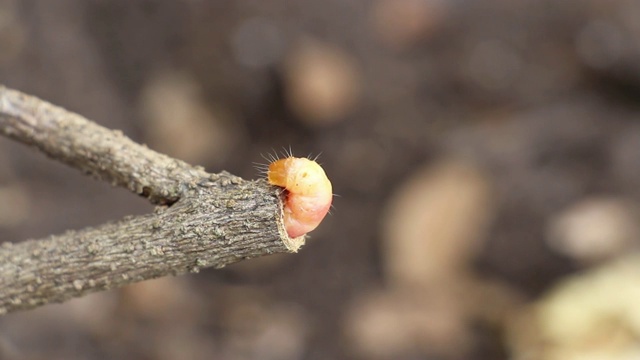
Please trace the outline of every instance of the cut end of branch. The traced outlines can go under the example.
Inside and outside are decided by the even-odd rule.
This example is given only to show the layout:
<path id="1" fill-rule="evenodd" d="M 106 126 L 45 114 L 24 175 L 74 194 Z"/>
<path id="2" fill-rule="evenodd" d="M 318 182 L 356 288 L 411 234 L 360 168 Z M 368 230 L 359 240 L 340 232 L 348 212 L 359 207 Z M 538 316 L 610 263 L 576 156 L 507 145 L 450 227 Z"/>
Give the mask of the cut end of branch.
<path id="1" fill-rule="evenodd" d="M 282 240 L 287 249 L 293 253 L 297 253 L 300 248 L 305 244 L 306 236 L 304 235 L 294 238 L 289 237 L 284 226 L 283 217 L 278 225 L 279 232 Z"/>
<path id="2" fill-rule="evenodd" d="M 284 214 L 284 202 L 281 201 L 281 205 L 279 214 L 279 218 L 277 222 L 278 230 L 280 236 L 285 246 L 289 251 L 293 253 L 297 253 L 300 248 L 305 244 L 306 234 L 301 236 L 293 238 L 289 236 L 285 225 Z"/>

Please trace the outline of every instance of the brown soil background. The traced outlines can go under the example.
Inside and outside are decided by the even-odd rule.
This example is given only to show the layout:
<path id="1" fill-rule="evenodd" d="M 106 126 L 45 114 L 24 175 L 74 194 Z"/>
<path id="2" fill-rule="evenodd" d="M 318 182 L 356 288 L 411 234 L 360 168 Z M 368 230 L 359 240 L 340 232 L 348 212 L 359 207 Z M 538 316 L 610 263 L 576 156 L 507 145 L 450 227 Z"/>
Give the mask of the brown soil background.
<path id="1" fill-rule="evenodd" d="M 248 179 L 260 176 L 252 163 L 265 163 L 261 155 L 291 147 L 296 155 L 317 154 L 334 185 L 334 209 L 299 254 L 252 260 L 223 269 L 149 282 L 0 319 L 0 359 L 508 359 L 510 321 L 564 277 L 629 250 L 628 242 L 585 260 L 578 253 L 554 250 L 554 224 L 579 203 L 605 198 L 634 207 L 640 196 L 640 4 L 628 0 L 544 1 L 380 0 L 89 1 L 0 0 L 0 82 L 64 107 L 170 155 L 204 166 L 210 172 L 225 170 Z M 0 240 L 15 242 L 88 226 L 152 210 L 144 200 L 92 180 L 6 139 L 0 139 Z M 640 241 L 636 228 L 628 236 Z"/>

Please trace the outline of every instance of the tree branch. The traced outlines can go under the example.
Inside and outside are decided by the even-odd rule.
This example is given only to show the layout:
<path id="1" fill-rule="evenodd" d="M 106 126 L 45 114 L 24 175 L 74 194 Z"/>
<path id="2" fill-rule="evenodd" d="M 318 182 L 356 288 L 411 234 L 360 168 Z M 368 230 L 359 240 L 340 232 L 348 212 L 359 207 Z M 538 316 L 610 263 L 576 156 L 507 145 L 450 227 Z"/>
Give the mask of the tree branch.
<path id="1" fill-rule="evenodd" d="M 0 133 L 25 144 L 34 146 L 52 158 L 65 163 L 99 179 L 115 185 L 124 187 L 140 195 L 147 197 L 155 204 L 169 204 L 178 200 L 182 191 L 181 185 L 207 176 L 203 169 L 194 167 L 184 162 L 156 152 L 127 138 L 121 131 L 109 130 L 90 121 L 81 116 L 33 97 L 0 85 Z"/>
<path id="2" fill-rule="evenodd" d="M 5 242 L 0 248 L 0 314 L 34 307 L 161 276 L 192 272 L 207 267 L 219 268 L 236 261 L 274 253 L 295 252 L 304 242 L 304 236 L 293 240 L 287 236 L 282 221 L 282 204 L 279 190 L 262 181 L 246 181 L 227 173 L 210 174 L 201 169 L 153 151 L 130 140 L 120 132 L 108 130 L 77 115 L 33 97 L 0 86 L 0 133 L 39 149 L 48 155 L 103 180 L 122 186 L 148 198 L 153 202 L 172 206 L 159 206 L 153 214 L 126 218 L 121 221 L 38 240 L 30 240 L 16 244 Z"/>

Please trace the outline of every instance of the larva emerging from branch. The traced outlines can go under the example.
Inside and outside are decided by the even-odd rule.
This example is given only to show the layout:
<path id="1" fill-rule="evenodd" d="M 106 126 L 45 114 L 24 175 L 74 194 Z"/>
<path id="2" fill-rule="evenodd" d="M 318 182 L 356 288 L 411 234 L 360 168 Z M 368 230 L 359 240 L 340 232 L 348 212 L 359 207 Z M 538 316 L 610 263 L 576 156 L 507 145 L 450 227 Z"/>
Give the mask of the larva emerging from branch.
<path id="1" fill-rule="evenodd" d="M 330 209 L 333 197 L 332 185 L 321 166 L 313 159 L 292 157 L 289 151 L 287 158 L 277 159 L 271 159 L 267 172 L 267 179 L 269 183 L 285 189 L 284 212 L 284 223 L 286 231 L 291 238 L 299 237 L 313 230 L 318 226 Z"/>

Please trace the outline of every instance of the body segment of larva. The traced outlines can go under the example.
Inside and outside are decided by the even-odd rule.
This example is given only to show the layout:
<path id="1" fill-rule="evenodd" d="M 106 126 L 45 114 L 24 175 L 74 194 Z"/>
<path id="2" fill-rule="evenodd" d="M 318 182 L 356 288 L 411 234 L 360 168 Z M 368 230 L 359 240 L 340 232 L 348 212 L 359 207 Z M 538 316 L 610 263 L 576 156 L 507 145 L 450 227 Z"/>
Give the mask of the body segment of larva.
<path id="1" fill-rule="evenodd" d="M 315 229 L 327 214 L 332 202 L 332 185 L 321 166 L 313 160 L 305 158 L 289 157 L 277 160 L 269 164 L 267 175 L 269 183 L 284 188 L 287 192 L 284 207 L 284 222 L 286 231 L 291 238 L 299 237 Z"/>

